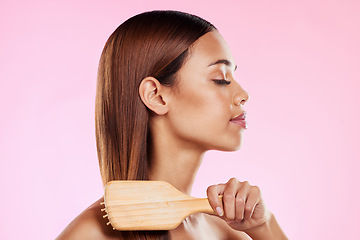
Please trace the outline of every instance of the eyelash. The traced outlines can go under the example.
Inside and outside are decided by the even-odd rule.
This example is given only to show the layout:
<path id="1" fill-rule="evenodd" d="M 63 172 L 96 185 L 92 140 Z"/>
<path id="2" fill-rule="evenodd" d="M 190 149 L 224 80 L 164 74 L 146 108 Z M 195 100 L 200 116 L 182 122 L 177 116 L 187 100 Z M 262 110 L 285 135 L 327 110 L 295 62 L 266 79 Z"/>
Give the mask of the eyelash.
<path id="1" fill-rule="evenodd" d="M 228 85 L 232 82 L 230 81 L 229 81 L 222 79 L 213 79 L 214 82 L 219 85 Z"/>

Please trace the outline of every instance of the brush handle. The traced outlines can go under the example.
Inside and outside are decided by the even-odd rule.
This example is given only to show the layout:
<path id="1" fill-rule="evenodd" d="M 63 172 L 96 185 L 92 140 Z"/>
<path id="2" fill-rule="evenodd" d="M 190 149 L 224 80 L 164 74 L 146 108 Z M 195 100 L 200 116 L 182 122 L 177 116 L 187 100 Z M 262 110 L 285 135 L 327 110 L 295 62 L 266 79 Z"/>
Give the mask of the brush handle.
<path id="1" fill-rule="evenodd" d="M 190 211 L 190 214 L 196 213 L 198 212 L 203 213 L 214 214 L 218 215 L 217 214 L 212 208 L 209 203 L 208 198 L 195 198 L 188 200 L 178 201 L 179 206 L 182 207 L 186 207 L 182 205 L 185 204 L 189 207 Z M 219 196 L 220 203 L 222 200 L 223 196 Z"/>

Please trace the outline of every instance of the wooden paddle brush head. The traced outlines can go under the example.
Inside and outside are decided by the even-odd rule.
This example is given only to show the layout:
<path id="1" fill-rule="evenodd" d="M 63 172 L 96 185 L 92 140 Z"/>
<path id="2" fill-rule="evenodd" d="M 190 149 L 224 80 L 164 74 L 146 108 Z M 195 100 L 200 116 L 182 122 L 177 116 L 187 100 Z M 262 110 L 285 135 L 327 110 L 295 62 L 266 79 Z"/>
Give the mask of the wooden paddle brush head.
<path id="1" fill-rule="evenodd" d="M 159 181 L 110 181 L 105 187 L 105 193 L 104 197 L 105 205 L 105 210 L 108 214 L 103 217 L 108 217 L 113 228 L 121 231 L 142 230 L 170 230 L 175 228 L 188 216 L 197 212 L 209 213 L 214 214 L 207 198 L 202 199 L 191 197 L 181 192 L 167 182 Z"/>

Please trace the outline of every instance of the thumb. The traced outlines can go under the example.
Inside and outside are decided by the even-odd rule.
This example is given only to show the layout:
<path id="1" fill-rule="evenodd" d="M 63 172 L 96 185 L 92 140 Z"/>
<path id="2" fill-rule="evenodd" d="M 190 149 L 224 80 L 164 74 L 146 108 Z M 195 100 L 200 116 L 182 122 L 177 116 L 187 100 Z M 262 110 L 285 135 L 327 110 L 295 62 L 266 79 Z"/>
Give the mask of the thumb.
<path id="1" fill-rule="evenodd" d="M 225 184 L 220 184 L 216 185 L 213 185 L 208 187 L 207 190 L 208 202 L 209 200 L 210 205 L 215 212 L 216 212 L 218 216 L 222 217 L 224 214 L 223 206 L 222 201 L 222 197 L 219 198 L 219 195 L 223 195 L 225 187 Z"/>

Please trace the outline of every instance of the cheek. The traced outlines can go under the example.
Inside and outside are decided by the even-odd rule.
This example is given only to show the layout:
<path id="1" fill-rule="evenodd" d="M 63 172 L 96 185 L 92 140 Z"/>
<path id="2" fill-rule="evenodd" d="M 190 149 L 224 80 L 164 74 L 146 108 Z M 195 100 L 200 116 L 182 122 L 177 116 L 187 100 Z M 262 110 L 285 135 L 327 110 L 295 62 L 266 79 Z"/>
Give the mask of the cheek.
<path id="1" fill-rule="evenodd" d="M 172 120 L 175 127 L 179 127 L 179 131 L 182 131 L 184 134 L 210 137 L 211 135 L 218 134 L 226 128 L 231 117 L 230 105 L 228 99 L 223 94 L 211 91 L 206 91 L 204 90 L 199 92 L 195 91 L 187 91 L 186 93 L 182 94 L 174 109 L 175 113 Z"/>
<path id="2" fill-rule="evenodd" d="M 200 119 L 204 119 L 213 118 L 217 116 L 225 115 L 229 114 L 230 110 L 229 100 L 227 98 L 226 94 L 224 94 L 211 88 L 206 89 L 199 87 L 187 91 L 182 94 L 178 102 L 178 108 L 180 113 L 184 114 L 188 114 L 188 117 L 192 117 L 194 121 L 199 118 Z"/>

